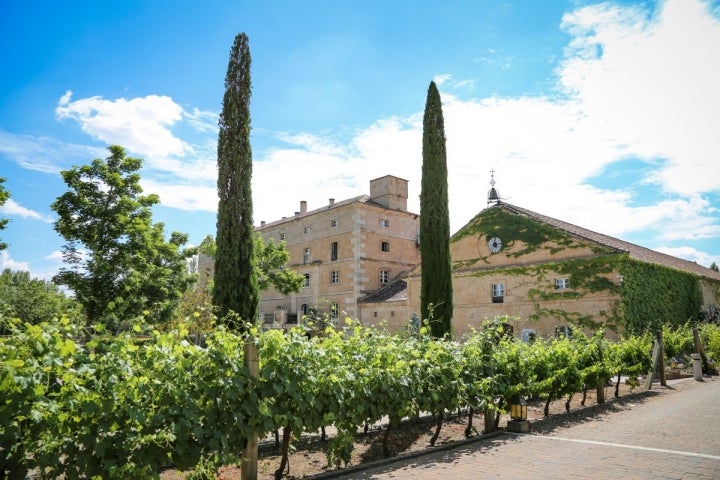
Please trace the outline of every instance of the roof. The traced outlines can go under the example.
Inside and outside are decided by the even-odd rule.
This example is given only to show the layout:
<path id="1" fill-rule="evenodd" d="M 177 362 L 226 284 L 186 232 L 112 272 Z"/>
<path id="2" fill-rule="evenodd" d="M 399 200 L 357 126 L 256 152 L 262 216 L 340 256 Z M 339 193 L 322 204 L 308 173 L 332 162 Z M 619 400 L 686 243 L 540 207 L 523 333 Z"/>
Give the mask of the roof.
<path id="1" fill-rule="evenodd" d="M 407 283 L 403 278 L 399 278 L 359 300 L 359 303 L 378 303 L 382 302 L 407 301 Z"/>
<path id="2" fill-rule="evenodd" d="M 488 208 L 502 208 L 510 212 L 526 216 L 535 220 L 566 232 L 571 235 L 592 241 L 600 245 L 628 253 L 631 258 L 672 268 L 691 273 L 720 282 L 720 273 L 691 261 L 685 260 L 609 236 L 586 229 L 573 224 L 506 203 L 501 202 Z"/>
<path id="3" fill-rule="evenodd" d="M 355 203 L 361 203 L 382 208 L 387 208 L 371 199 L 369 195 L 365 194 L 344 200 L 335 202 L 332 204 L 328 204 L 320 208 L 310 211 L 303 215 L 299 214 L 283 218 L 283 219 L 265 223 L 255 229 L 260 230 L 296 220 L 327 211 Z"/>

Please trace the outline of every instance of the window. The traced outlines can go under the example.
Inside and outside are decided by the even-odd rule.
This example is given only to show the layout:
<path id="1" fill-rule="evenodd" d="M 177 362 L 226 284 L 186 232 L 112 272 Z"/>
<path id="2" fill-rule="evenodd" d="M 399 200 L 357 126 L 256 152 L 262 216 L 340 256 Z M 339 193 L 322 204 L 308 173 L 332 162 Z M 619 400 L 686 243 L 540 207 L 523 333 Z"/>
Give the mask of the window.
<path id="1" fill-rule="evenodd" d="M 339 271 L 337 270 L 332 270 L 330 274 L 330 282 L 331 284 L 335 284 L 339 283 Z"/>
<path id="2" fill-rule="evenodd" d="M 309 287 L 310 285 L 310 275 L 309 273 L 305 273 L 304 276 L 304 281 L 303 286 L 305 287 Z"/>
<path id="3" fill-rule="evenodd" d="M 388 283 L 389 279 L 390 273 L 388 269 L 381 269 L 379 273 L 379 281 L 381 285 L 384 285 Z"/>
<path id="4" fill-rule="evenodd" d="M 384 252 L 390 252 L 390 243 L 386 241 L 382 241 L 384 242 L 381 242 L 381 251 Z"/>
<path id="5" fill-rule="evenodd" d="M 282 242 L 283 241 L 286 239 L 286 235 L 285 232 L 281 232 L 279 238 Z"/>
<path id="6" fill-rule="evenodd" d="M 492 287 L 492 303 L 503 303 L 504 301 L 504 284 L 500 283 L 501 284 L 493 284 Z"/>
<path id="7" fill-rule="evenodd" d="M 338 220 L 336 219 L 331 219 L 330 222 L 330 227 L 332 228 L 336 228 L 338 225 Z"/>
<path id="8" fill-rule="evenodd" d="M 389 219 L 380 219 L 380 224 L 382 228 L 388 228 L 390 227 L 390 223 Z"/>
<path id="9" fill-rule="evenodd" d="M 330 313 L 331 319 L 336 320 L 338 319 L 339 315 L 339 308 L 338 303 L 334 302 L 331 304 Z"/>
<path id="10" fill-rule="evenodd" d="M 305 235 L 309 235 L 310 231 L 310 226 L 305 226 L 304 229 L 304 233 Z"/>
<path id="11" fill-rule="evenodd" d="M 562 326 L 557 326 L 555 329 L 555 334 L 556 338 L 569 338 L 572 334 L 572 328 L 568 325 L 564 325 Z"/>
<path id="12" fill-rule="evenodd" d="M 305 247 L 303 253 L 303 263 L 306 264 L 310 263 L 310 249 L 309 247 Z"/>
<path id="13" fill-rule="evenodd" d="M 537 332 L 533 329 L 523 329 L 521 332 L 521 340 L 526 343 L 532 343 L 536 340 L 537 336 Z"/>
<path id="14" fill-rule="evenodd" d="M 555 279 L 555 289 L 566 289 L 570 288 L 569 283 L 569 279 L 565 278 Z"/>
<path id="15" fill-rule="evenodd" d="M 301 307 L 301 314 L 304 316 L 308 315 L 309 311 L 309 305 L 307 304 L 302 304 Z"/>
<path id="16" fill-rule="evenodd" d="M 338 259 L 338 242 L 333 242 L 331 243 L 331 247 L 330 260 L 333 261 L 337 261 Z"/>

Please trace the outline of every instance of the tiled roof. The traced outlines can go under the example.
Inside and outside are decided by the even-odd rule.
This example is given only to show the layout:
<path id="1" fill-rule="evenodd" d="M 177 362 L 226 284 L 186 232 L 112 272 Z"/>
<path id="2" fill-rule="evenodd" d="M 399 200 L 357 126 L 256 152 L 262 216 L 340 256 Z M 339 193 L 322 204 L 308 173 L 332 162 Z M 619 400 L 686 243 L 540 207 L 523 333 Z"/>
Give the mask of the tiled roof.
<path id="1" fill-rule="evenodd" d="M 401 278 L 399 278 L 363 298 L 359 300 L 359 303 L 378 303 L 382 302 L 407 301 L 407 284 L 405 280 Z"/>
<path id="2" fill-rule="evenodd" d="M 695 274 L 702 277 L 720 281 L 720 273 L 696 263 L 665 254 L 606 235 L 602 234 L 544 215 L 526 209 L 502 202 L 489 208 L 502 208 L 510 212 L 527 216 L 537 221 L 562 230 L 574 236 L 583 238 L 604 246 L 628 253 L 630 257 L 645 262 L 657 264 Z"/>
<path id="3" fill-rule="evenodd" d="M 320 208 L 310 211 L 303 215 L 292 215 L 276 221 L 268 222 L 261 226 L 256 228 L 257 230 L 261 230 L 265 228 L 273 227 L 284 223 L 294 221 L 298 219 L 307 217 L 316 214 L 337 208 L 354 203 L 362 203 L 383 208 L 385 207 L 371 199 L 370 196 L 365 194 L 345 200 L 334 202 L 332 205 L 328 204 Z"/>

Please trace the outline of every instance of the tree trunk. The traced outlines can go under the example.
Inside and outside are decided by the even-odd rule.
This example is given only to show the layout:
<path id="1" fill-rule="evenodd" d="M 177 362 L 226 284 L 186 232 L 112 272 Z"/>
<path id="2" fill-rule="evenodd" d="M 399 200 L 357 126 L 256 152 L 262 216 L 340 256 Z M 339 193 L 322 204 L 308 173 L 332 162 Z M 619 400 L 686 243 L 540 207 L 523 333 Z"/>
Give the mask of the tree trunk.
<path id="1" fill-rule="evenodd" d="M 443 424 L 444 418 L 445 409 L 444 408 L 439 411 L 437 417 L 436 430 L 434 434 L 431 438 L 430 443 L 431 446 L 435 446 L 435 443 L 439 435 Z"/>
<path id="2" fill-rule="evenodd" d="M 596 391 L 596 403 L 599 404 L 605 403 L 605 386 L 606 380 L 603 378 L 599 378 L 597 382 Z"/>
<path id="3" fill-rule="evenodd" d="M 392 422 L 389 422 L 386 429 L 385 433 L 383 437 L 383 441 L 382 445 L 383 453 L 384 457 L 388 457 L 390 456 L 390 452 L 388 446 L 388 441 L 392 427 Z"/>
<path id="4" fill-rule="evenodd" d="M 472 423 L 473 421 L 474 410 L 473 407 L 470 407 L 469 410 L 468 423 L 464 433 L 466 438 L 470 437 L 472 433 L 473 427 Z"/>
<path id="5" fill-rule="evenodd" d="M 274 474 L 275 480 L 280 480 L 285 473 L 289 474 L 290 467 L 289 464 L 289 455 L 288 455 L 291 436 L 291 427 L 288 425 L 283 428 L 283 441 L 282 450 L 281 463 L 279 467 Z"/>

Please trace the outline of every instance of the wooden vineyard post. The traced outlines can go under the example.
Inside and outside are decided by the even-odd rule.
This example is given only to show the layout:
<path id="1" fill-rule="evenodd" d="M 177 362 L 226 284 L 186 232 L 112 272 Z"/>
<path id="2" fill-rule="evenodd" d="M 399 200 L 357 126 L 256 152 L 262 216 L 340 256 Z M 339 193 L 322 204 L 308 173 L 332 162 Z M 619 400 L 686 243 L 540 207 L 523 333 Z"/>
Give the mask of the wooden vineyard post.
<path id="1" fill-rule="evenodd" d="M 250 438 L 248 438 L 241 466 L 241 476 L 242 480 L 257 480 L 258 452 L 258 437 L 257 432 L 253 432 Z M 257 348 L 251 337 L 244 344 L 245 363 L 248 368 L 252 380 L 250 386 L 251 390 L 255 388 L 255 384 L 259 375 L 259 360 Z"/>
<path id="2" fill-rule="evenodd" d="M 652 357 L 652 369 L 648 372 L 645 385 L 646 391 L 651 389 L 653 377 L 658 365 L 660 352 L 660 345 L 656 337 L 656 339 L 653 350 Z"/>

